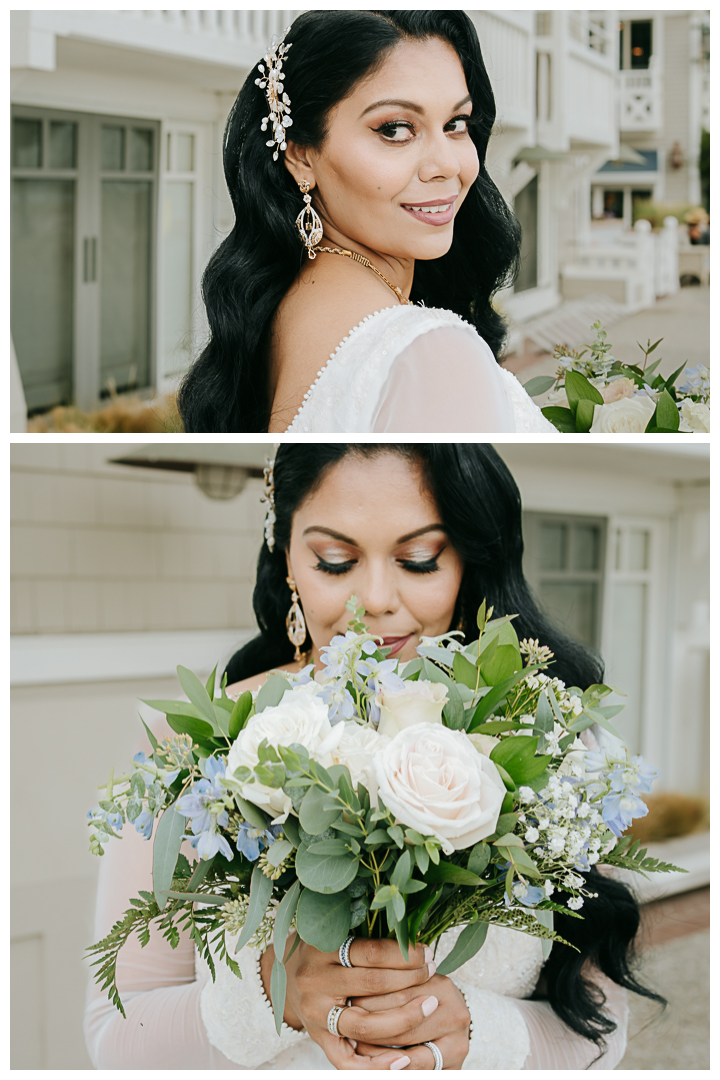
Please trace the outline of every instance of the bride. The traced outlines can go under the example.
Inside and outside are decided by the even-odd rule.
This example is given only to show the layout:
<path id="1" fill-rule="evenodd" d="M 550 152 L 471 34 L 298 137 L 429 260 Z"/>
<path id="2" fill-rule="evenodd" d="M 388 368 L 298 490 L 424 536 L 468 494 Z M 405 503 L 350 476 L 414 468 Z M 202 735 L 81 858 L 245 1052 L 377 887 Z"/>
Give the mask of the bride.
<path id="1" fill-rule="evenodd" d="M 582 919 L 556 915 L 556 929 L 575 949 L 556 943 L 546 959 L 540 940 L 492 925 L 482 950 L 449 978 L 436 974 L 435 965 L 452 947 L 454 935 L 445 935 L 435 960 L 420 946 L 405 964 L 395 941 L 353 940 L 347 968 L 335 953 L 321 953 L 302 942 L 287 963 L 288 982 L 283 1031 L 278 1037 L 267 998 L 273 954 L 246 947 L 238 955 L 242 982 L 220 963 L 213 983 L 187 934 L 173 947 L 157 932 L 143 949 L 133 937 L 120 953 L 117 980 L 128 1018 L 124 1019 L 93 984 L 85 1024 L 88 1049 L 95 1068 L 434 1069 L 433 1043 L 447 1069 L 613 1069 L 623 1056 L 627 1029 L 627 989 L 658 1000 L 633 975 L 632 949 L 639 922 L 637 907 L 627 887 L 593 869 L 586 879 L 596 898 L 587 900 Z M 283 444 L 278 451 L 254 598 L 260 633 L 233 657 L 227 669 L 232 691 L 259 687 L 272 666 L 297 671 L 347 626 L 346 600 L 354 592 L 367 610 L 365 620 L 402 662 L 413 657 L 420 638 L 474 625 L 477 608 L 485 596 L 497 614 L 516 613 L 518 636 L 538 638 L 556 653 L 553 673 L 570 685 L 585 686 L 602 680 L 601 661 L 552 627 L 535 604 L 522 573 L 521 502 L 514 481 L 496 452 L 486 444 L 316 444 Z M 102 861 L 94 939 L 105 935 L 138 889 L 152 889 L 152 847 L 131 831 L 110 846 Z M 289 640 L 285 620 L 294 595 L 299 596 L 308 634 Z M 343 1004 L 337 1035 L 327 1031 L 328 1012 Z"/>
<path id="2" fill-rule="evenodd" d="M 491 303 L 496 290 L 511 280 L 519 257 L 520 227 L 487 173 L 485 155 L 495 116 L 495 103 L 473 23 L 462 11 L 339 11 L 310 11 L 300 15 L 247 79 L 228 118 L 224 148 L 225 174 L 235 213 L 235 226 L 211 258 L 202 283 L 211 337 L 181 386 L 178 401 L 186 432 L 555 432 L 516 378 L 496 363 L 506 333 L 503 319 Z"/>

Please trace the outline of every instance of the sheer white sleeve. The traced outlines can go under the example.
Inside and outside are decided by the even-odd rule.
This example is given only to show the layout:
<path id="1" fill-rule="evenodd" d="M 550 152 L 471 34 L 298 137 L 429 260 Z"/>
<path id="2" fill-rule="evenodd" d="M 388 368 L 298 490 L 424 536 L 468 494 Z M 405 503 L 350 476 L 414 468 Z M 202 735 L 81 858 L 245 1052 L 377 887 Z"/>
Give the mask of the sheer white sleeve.
<path id="1" fill-rule="evenodd" d="M 206 982 L 207 969 L 197 978 L 195 946 L 187 934 L 182 934 L 176 950 L 159 933 L 151 931 L 150 941 L 144 949 L 134 935 L 120 951 L 117 968 L 117 984 L 127 1015 L 126 1020 L 94 982 L 89 989 L 84 1028 L 89 1055 L 96 1069 L 243 1069 L 282 1067 L 274 1060 L 291 1043 L 304 1037 L 299 1033 L 277 1037 L 271 1011 L 263 996 L 256 972 L 257 953 L 244 949 L 239 958 L 245 978 L 240 982 L 224 964 L 217 964 L 217 983 Z M 109 842 L 101 863 L 94 932 L 96 941 L 106 935 L 140 889 L 152 890 L 152 845 L 126 826 L 122 840 Z"/>
<path id="2" fill-rule="evenodd" d="M 496 361 L 489 347 L 469 326 L 442 326 L 422 333 L 403 349 L 393 362 L 376 407 L 372 428 L 373 432 L 409 432 L 490 433 L 515 431 L 512 402 Z"/>
<path id="3" fill-rule="evenodd" d="M 575 1033 L 557 1016 L 548 1002 L 513 998 L 479 987 L 471 980 L 453 976 L 453 980 L 463 993 L 471 1014 L 473 1027 L 468 1056 L 463 1064 L 463 1069 L 584 1070 L 591 1069 L 614 1070 L 626 1051 L 628 1009 L 626 992 L 596 971 L 592 979 L 602 990 L 606 998 L 603 1010 L 617 1025 L 616 1030 L 605 1038 L 605 1050 L 601 1053 L 594 1044 Z"/>

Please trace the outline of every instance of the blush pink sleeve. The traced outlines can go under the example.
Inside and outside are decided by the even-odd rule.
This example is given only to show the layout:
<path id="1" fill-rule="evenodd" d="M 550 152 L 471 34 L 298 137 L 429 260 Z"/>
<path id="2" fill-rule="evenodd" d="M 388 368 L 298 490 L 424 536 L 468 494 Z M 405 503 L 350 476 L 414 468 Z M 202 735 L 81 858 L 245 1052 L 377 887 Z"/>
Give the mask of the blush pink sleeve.
<path id="1" fill-rule="evenodd" d="M 235 1069 L 240 1068 L 209 1043 L 200 1010 L 201 983 L 195 980 L 195 946 L 186 934 L 174 950 L 160 934 L 151 930 L 150 943 L 143 949 L 134 934 L 120 951 L 117 969 L 117 984 L 127 1015 L 126 1020 L 93 981 L 89 987 L 84 1029 L 89 1054 L 95 1069 Z M 120 841 L 110 841 L 101 860 L 94 931 L 95 942 L 106 935 L 140 889 L 152 890 L 152 841 L 146 841 L 127 825 Z"/>
<path id="2" fill-rule="evenodd" d="M 549 1003 L 542 1001 L 520 1000 L 515 1002 L 525 1020 L 530 1040 L 530 1051 L 523 1066 L 523 1070 L 614 1070 L 625 1054 L 629 1011 L 627 992 L 597 971 L 592 971 L 592 980 L 602 991 L 606 998 L 602 1011 L 618 1025 L 613 1033 L 605 1037 L 605 1051 L 601 1054 L 593 1043 L 583 1038 L 570 1029 L 555 1013 Z"/>
<path id="3" fill-rule="evenodd" d="M 469 327 L 437 327 L 421 334 L 396 357 L 380 395 L 373 419 L 373 432 L 413 432 L 490 433 L 515 431 L 513 407 L 497 363 L 488 345 Z"/>

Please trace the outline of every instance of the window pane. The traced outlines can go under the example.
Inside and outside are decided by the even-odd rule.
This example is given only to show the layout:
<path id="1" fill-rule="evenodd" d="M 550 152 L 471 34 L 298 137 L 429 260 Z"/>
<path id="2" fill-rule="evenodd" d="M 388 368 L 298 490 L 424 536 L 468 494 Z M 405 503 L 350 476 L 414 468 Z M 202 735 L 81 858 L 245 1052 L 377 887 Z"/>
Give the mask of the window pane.
<path id="1" fill-rule="evenodd" d="M 102 183 L 101 323 L 101 388 L 106 389 L 110 379 L 119 389 L 148 385 L 150 372 L 149 333 L 150 308 L 151 182 L 112 180 Z"/>
<path id="2" fill-rule="evenodd" d="M 49 128 L 49 168 L 66 169 L 74 169 L 76 164 L 76 138 L 77 126 L 75 122 L 57 121 L 51 121 Z"/>
<path id="3" fill-rule="evenodd" d="M 191 332 L 193 283 L 192 279 L 193 185 L 190 181 L 174 181 L 166 183 L 162 219 L 164 265 L 165 269 L 163 285 L 163 327 L 164 349 L 163 369 L 165 376 L 185 370 L 192 358 L 192 343 Z"/>
<path id="4" fill-rule="evenodd" d="M 544 607 L 553 620 L 562 626 L 570 636 L 592 647 L 597 647 L 597 633 L 598 585 L 594 583 L 572 582 L 545 582 L 540 585 L 540 598 Z"/>
<path id="5" fill-rule="evenodd" d="M 560 570 L 566 568 L 567 554 L 567 525 L 560 523 L 543 522 L 540 528 L 539 563 L 542 570 Z"/>
<path id="6" fill-rule="evenodd" d="M 151 171 L 153 166 L 153 134 L 152 130 L 132 128 L 130 132 L 130 156 L 129 167 L 131 171 Z"/>
<path id="7" fill-rule="evenodd" d="M 73 288 L 74 184 L 73 180 L 17 179 L 12 182 L 11 307 L 11 327 L 28 408 L 35 410 L 70 401 L 72 365 Z"/>
<path id="8" fill-rule="evenodd" d="M 194 135 L 190 134 L 179 134 L 175 136 L 176 142 L 176 172 L 192 172 L 194 169 Z"/>
<path id="9" fill-rule="evenodd" d="M 13 118 L 13 137 L 12 160 L 13 166 L 23 168 L 39 168 L 42 164 L 42 122 L 38 120 L 33 120 L 21 118 Z"/>
<path id="10" fill-rule="evenodd" d="M 648 569 L 649 544 L 649 534 L 647 530 L 635 529 L 631 529 L 628 536 L 628 570 L 644 570 Z"/>
<path id="11" fill-rule="evenodd" d="M 103 171 L 122 171 L 124 167 L 124 155 L 125 129 L 119 126 L 103 125 L 101 133 L 101 167 Z"/>
<path id="12" fill-rule="evenodd" d="M 600 530 L 598 526 L 588 525 L 575 525 L 573 531 L 573 570 L 599 570 L 600 548 Z"/>

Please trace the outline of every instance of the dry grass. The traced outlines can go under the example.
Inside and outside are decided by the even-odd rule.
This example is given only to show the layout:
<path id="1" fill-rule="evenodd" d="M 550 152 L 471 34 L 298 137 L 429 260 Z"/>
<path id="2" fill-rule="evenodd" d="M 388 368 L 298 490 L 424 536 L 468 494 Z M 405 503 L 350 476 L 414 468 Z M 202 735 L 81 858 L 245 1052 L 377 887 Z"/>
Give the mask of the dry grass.
<path id="1" fill-rule="evenodd" d="M 704 831 L 709 828 L 709 800 L 705 798 L 695 798 L 679 794 L 663 792 L 642 797 L 648 807 L 648 813 L 645 817 L 634 820 L 629 830 L 634 838 L 644 844 Z"/>
<path id="2" fill-rule="evenodd" d="M 145 401 L 135 398 L 115 397 L 105 406 L 95 411 L 85 412 L 73 406 L 59 406 L 46 413 L 35 416 L 28 421 L 27 429 L 29 433 L 167 433 L 181 434 L 183 429 L 174 394 Z"/>

